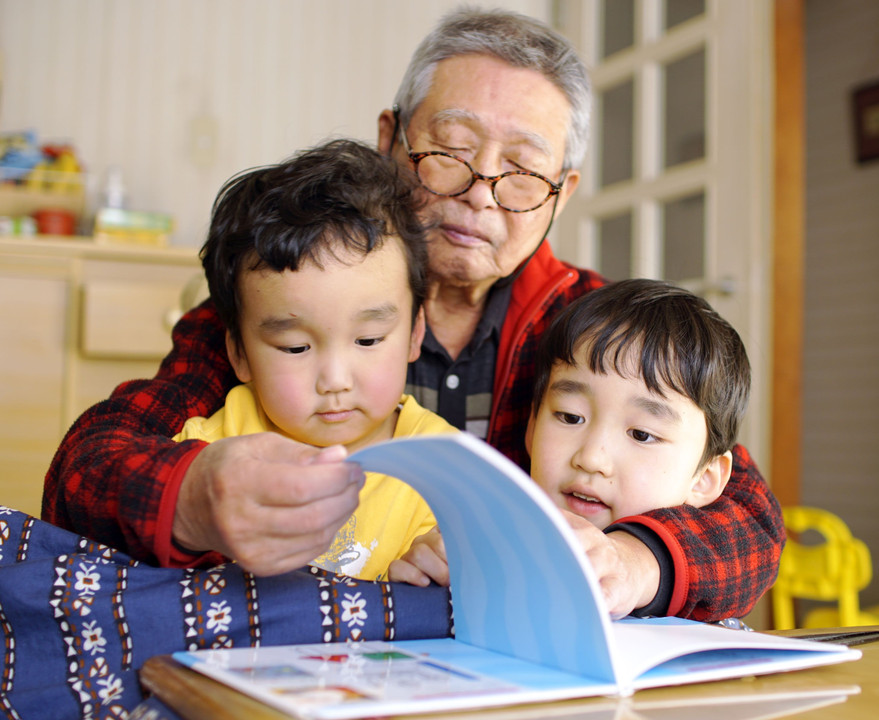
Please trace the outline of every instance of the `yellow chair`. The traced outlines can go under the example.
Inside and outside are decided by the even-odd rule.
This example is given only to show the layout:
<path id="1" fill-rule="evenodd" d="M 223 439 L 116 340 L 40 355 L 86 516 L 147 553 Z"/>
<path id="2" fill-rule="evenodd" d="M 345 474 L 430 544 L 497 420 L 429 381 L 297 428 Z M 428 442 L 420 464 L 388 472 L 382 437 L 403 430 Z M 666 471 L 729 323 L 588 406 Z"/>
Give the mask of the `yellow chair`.
<path id="1" fill-rule="evenodd" d="M 783 509 L 785 526 L 788 532 L 788 539 L 781 557 L 778 577 L 772 589 L 772 603 L 776 630 L 795 628 L 794 598 L 836 602 L 836 607 L 814 609 L 805 616 L 803 628 L 879 625 L 879 612 L 860 609 L 858 593 L 871 582 L 872 572 L 870 552 L 864 543 L 851 535 L 850 530 L 840 518 L 830 512 L 813 507 L 795 506 Z M 799 541 L 809 530 L 817 533 L 824 540 L 816 544 L 805 544 Z"/>

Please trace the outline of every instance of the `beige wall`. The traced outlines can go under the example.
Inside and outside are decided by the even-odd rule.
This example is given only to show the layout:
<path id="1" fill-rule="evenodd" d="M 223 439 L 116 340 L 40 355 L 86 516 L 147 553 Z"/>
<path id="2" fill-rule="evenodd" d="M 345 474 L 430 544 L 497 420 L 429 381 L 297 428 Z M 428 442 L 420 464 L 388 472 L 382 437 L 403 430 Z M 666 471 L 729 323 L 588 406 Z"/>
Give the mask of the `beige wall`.
<path id="1" fill-rule="evenodd" d="M 807 140 L 806 281 L 803 396 L 802 502 L 836 511 L 870 547 L 875 567 L 879 568 L 879 330 L 879 160 L 861 166 L 855 162 L 850 89 L 870 80 L 879 81 L 879 4 L 874 0 L 806 0 L 806 46 Z M 879 582 L 875 580 L 861 598 L 865 603 L 879 603 Z"/>
<path id="2" fill-rule="evenodd" d="M 0 51 L 3 85 L 0 101 L 0 132 L 35 128 L 43 140 L 71 140 L 88 168 L 93 186 L 99 186 L 109 165 L 121 166 L 133 208 L 173 213 L 177 221 L 176 244 L 201 245 L 214 196 L 224 180 L 242 169 L 279 160 L 326 137 L 344 135 L 375 142 L 377 114 L 390 103 L 415 45 L 442 14 L 458 5 L 458 0 L 130 0 L 0 0 Z M 501 6 L 547 20 L 550 0 L 478 0 L 471 5 Z"/>

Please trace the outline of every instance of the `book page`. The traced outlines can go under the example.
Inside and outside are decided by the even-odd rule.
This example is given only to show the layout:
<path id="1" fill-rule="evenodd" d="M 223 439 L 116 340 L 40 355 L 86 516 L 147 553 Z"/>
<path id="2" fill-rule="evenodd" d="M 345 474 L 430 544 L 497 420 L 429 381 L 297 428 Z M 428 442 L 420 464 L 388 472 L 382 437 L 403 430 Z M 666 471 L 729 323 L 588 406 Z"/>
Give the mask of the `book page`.
<path id="1" fill-rule="evenodd" d="M 836 644 L 804 641 L 793 638 L 739 630 L 673 617 L 647 619 L 627 618 L 613 623 L 612 631 L 620 660 L 619 679 L 622 692 L 626 694 L 637 689 L 739 677 L 744 674 L 756 675 L 848 661 L 860 657 L 860 651 Z"/>
<path id="2" fill-rule="evenodd" d="M 758 720 L 843 702 L 848 695 L 859 693 L 857 685 L 811 685 L 796 679 L 759 685 L 753 682 L 709 683 L 685 692 L 656 691 L 615 699 L 594 697 L 585 702 L 558 704 L 553 701 L 614 692 L 613 687 L 589 686 L 579 677 L 475 648 L 445 638 L 419 641 L 316 644 L 255 649 L 244 648 L 174 654 L 181 662 L 281 711 L 297 717 L 336 720 L 394 714 L 457 712 L 489 707 L 515 706 L 514 718 L 586 720 L 700 720 L 709 716 L 714 720 Z M 218 697 L 218 688 L 188 685 L 188 693 L 204 692 L 212 703 Z M 161 696 L 169 689 L 152 674 L 146 685 Z M 496 709 L 491 716 L 502 720 L 504 714 Z"/>
<path id="3" fill-rule="evenodd" d="M 328 719 L 355 718 L 418 711 L 447 711 L 500 705 L 574 698 L 583 695 L 584 678 L 507 656 L 494 654 L 447 638 L 390 643 L 375 641 L 211 650 L 175 653 L 176 660 L 266 703 L 300 717 Z M 614 693 L 614 685 L 594 685 L 591 694 Z"/>
<path id="4" fill-rule="evenodd" d="M 479 439 L 465 433 L 394 440 L 361 449 L 350 457 L 365 469 L 394 476 L 413 486 L 432 508 L 442 532 L 449 562 L 456 639 L 470 644 L 610 682 L 615 682 L 614 653 L 610 638 L 610 619 L 596 578 L 570 527 L 543 491 L 520 468 Z"/>

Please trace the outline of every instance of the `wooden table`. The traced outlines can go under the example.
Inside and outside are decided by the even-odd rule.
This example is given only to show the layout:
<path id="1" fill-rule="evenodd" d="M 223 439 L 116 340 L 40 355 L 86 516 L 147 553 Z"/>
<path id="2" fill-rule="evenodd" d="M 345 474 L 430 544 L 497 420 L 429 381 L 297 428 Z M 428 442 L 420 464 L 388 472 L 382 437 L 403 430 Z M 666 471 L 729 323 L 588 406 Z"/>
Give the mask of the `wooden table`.
<path id="1" fill-rule="evenodd" d="M 733 680 L 640 691 L 633 697 L 622 699 L 597 698 L 445 714 L 394 716 L 399 720 L 462 720 L 476 716 L 489 720 L 533 720 L 548 718 L 555 720 L 701 720 L 751 720 L 780 717 L 808 720 L 873 720 L 879 713 L 879 627 L 866 628 L 845 628 L 842 632 L 869 631 L 877 634 L 870 642 L 856 645 L 863 653 L 861 660 L 806 670 Z M 176 663 L 168 656 L 158 656 L 147 661 L 141 671 L 142 685 L 185 720 L 289 720 L 289 716 Z M 816 634 L 814 630 L 779 633 L 790 635 Z"/>

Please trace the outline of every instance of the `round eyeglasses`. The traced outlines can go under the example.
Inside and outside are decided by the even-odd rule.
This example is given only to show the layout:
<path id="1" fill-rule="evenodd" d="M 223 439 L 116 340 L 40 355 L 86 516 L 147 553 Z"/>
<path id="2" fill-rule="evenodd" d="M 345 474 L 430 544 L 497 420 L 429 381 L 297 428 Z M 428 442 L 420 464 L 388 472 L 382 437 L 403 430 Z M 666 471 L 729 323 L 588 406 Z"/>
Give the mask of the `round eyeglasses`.
<path id="1" fill-rule="evenodd" d="M 424 188 L 437 196 L 454 197 L 464 194 L 479 180 L 489 182 L 494 200 L 503 210 L 516 213 L 527 212 L 540 208 L 552 197 L 558 195 L 563 185 L 552 181 L 536 172 L 524 170 L 511 170 L 495 176 L 486 176 L 476 171 L 467 161 L 450 153 L 439 151 L 412 152 L 404 129 L 397 116 L 403 146 L 413 164 L 417 177 Z"/>

